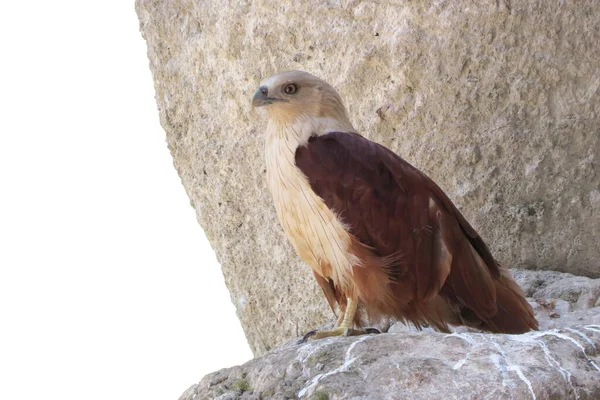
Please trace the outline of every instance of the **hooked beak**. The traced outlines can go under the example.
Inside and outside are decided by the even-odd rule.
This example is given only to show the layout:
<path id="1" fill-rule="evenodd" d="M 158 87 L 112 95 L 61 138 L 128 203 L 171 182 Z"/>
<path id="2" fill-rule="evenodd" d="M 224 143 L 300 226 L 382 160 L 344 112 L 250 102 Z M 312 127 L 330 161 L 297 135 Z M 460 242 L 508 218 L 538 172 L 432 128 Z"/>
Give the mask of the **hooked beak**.
<path id="1" fill-rule="evenodd" d="M 271 104 L 278 101 L 283 101 L 275 97 L 268 97 L 268 89 L 264 86 L 260 86 L 256 91 L 253 96 L 252 101 L 252 108 L 259 107 Z"/>

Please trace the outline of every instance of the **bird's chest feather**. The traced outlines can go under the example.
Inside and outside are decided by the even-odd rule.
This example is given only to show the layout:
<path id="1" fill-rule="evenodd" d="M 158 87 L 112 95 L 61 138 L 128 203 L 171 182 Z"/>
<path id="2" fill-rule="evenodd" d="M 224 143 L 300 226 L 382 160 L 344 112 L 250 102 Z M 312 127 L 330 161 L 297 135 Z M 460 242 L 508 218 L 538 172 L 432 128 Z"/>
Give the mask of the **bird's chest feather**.
<path id="1" fill-rule="evenodd" d="M 302 259 L 308 264 L 320 275 L 340 283 L 347 280 L 352 272 L 352 266 L 361 262 L 350 252 L 351 237 L 339 219 L 313 191 L 306 177 L 295 164 L 295 152 L 297 147 L 303 144 L 296 137 L 292 138 L 278 137 L 274 135 L 268 135 L 266 145 L 267 182 L 271 193 L 280 222 L 290 241 Z"/>

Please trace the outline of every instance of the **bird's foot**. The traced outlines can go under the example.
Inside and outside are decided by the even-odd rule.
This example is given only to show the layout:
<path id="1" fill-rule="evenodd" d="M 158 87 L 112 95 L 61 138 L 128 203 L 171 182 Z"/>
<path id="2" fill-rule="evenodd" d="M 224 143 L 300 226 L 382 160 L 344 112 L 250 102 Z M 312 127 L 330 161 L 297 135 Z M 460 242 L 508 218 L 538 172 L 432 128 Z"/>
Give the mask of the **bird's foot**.
<path id="1" fill-rule="evenodd" d="M 307 333 L 298 343 L 304 343 L 308 341 L 316 340 L 328 337 L 337 336 L 356 336 L 368 334 L 377 334 L 382 333 L 377 329 L 373 328 L 357 329 L 351 328 L 339 327 L 329 330 L 314 330 Z"/>

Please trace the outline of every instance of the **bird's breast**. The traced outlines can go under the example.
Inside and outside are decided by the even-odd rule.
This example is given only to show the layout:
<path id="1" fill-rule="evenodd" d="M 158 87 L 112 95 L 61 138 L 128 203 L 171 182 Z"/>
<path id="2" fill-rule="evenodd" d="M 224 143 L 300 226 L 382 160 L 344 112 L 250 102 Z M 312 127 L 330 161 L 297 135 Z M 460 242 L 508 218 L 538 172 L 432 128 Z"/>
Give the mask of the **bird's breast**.
<path id="1" fill-rule="evenodd" d="M 295 152 L 300 143 L 292 138 L 280 137 L 273 135 L 267 135 L 266 149 L 267 181 L 281 225 L 300 257 L 320 275 L 326 278 L 331 278 L 336 284 L 344 286 L 351 281 L 352 267 L 361 263 L 351 251 L 352 238 L 337 215 L 329 209 L 322 199 L 313 191 L 306 177 L 295 164 Z"/>

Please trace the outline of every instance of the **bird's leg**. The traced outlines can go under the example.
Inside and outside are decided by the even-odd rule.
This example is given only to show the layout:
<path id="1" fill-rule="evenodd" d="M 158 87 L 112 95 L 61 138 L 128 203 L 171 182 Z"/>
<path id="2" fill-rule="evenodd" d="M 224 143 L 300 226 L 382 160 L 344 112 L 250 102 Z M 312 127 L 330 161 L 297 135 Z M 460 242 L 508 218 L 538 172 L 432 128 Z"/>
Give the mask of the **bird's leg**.
<path id="1" fill-rule="evenodd" d="M 330 330 L 316 331 L 312 331 L 305 335 L 301 342 L 334 336 L 356 336 L 371 333 L 378 333 L 378 330 L 358 329 L 354 329 L 354 319 L 357 308 L 357 302 L 351 298 L 347 298 L 347 304 L 345 310 L 338 320 L 334 329 Z"/>
<path id="2" fill-rule="evenodd" d="M 338 328 L 351 329 L 354 327 L 354 319 L 357 309 L 357 305 L 356 301 L 352 300 L 351 298 L 347 298 L 347 303 L 341 323 L 337 326 Z"/>
<path id="3" fill-rule="evenodd" d="M 335 324 L 334 327 L 338 327 L 341 326 L 342 322 L 344 318 L 345 312 L 345 310 L 340 310 L 340 315 L 339 315 Z"/>

